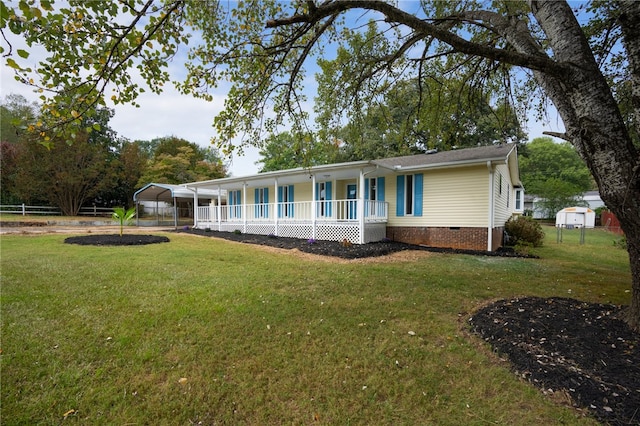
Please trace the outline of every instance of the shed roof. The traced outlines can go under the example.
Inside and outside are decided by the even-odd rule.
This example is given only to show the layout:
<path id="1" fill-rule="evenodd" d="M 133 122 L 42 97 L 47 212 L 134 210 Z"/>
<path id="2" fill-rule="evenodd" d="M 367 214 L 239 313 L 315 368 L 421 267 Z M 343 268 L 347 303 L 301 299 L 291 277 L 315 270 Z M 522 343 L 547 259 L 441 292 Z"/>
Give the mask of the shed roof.
<path id="1" fill-rule="evenodd" d="M 188 199 L 193 200 L 195 191 L 183 185 L 179 185 L 158 183 L 149 183 L 134 193 L 133 198 L 135 202 L 143 200 L 150 201 L 161 201 L 170 202 L 174 199 Z M 218 190 L 214 189 L 198 189 L 198 199 L 212 199 L 218 197 Z M 226 198 L 226 191 L 221 191 L 221 196 Z"/>

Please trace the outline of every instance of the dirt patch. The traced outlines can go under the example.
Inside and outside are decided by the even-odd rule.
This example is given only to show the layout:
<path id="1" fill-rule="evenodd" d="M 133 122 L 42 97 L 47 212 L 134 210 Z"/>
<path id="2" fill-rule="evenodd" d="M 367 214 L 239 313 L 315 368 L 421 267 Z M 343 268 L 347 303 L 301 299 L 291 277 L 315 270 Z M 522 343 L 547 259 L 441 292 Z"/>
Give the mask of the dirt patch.
<path id="1" fill-rule="evenodd" d="M 634 333 L 620 317 L 622 307 L 611 305 L 593 304 L 565 298 L 541 298 L 532 297 L 494 302 L 478 311 L 469 319 L 472 331 L 486 340 L 499 355 L 507 358 L 516 374 L 532 383 L 548 395 L 568 395 L 573 405 L 588 412 L 600 421 L 613 425 L 640 424 L 640 334 Z"/>
<path id="2" fill-rule="evenodd" d="M 70 244 L 86 245 L 107 246 L 120 246 L 143 245 L 162 243 L 168 242 L 170 241 L 168 237 L 162 236 L 135 234 L 125 234 L 121 236 L 118 234 L 92 234 L 88 235 L 69 237 L 64 240 L 65 243 Z"/>

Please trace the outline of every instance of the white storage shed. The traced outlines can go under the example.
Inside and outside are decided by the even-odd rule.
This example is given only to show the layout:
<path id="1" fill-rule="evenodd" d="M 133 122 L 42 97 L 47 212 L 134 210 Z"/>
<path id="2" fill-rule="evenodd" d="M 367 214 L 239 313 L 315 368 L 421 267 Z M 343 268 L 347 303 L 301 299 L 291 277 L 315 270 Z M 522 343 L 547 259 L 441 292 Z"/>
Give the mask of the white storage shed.
<path id="1" fill-rule="evenodd" d="M 556 227 L 561 227 L 570 229 L 573 228 L 594 228 L 595 224 L 595 212 L 589 208 L 585 207 L 567 207 L 560 211 L 556 215 Z"/>

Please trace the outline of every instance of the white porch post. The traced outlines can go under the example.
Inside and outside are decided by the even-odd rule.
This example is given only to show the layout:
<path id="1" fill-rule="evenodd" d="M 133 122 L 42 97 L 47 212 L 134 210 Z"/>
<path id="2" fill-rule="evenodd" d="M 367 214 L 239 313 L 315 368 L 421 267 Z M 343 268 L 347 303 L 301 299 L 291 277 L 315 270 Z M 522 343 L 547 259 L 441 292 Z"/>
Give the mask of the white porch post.
<path id="1" fill-rule="evenodd" d="M 247 202 L 247 182 L 243 183 L 243 211 L 244 209 L 243 216 L 243 233 L 247 233 L 247 217 L 248 213 Z"/>
<path id="2" fill-rule="evenodd" d="M 179 211 L 176 197 L 173 197 L 173 201 L 174 219 L 174 229 L 177 230 L 178 226 L 178 219 Z"/>
<path id="3" fill-rule="evenodd" d="M 198 227 L 198 189 L 196 186 L 194 189 L 194 223 L 193 227 L 196 228 Z"/>
<path id="4" fill-rule="evenodd" d="M 218 185 L 217 204 L 217 217 L 218 227 L 218 231 L 221 231 L 221 211 L 222 213 L 221 204 L 221 187 L 222 186 Z"/>
<path id="5" fill-rule="evenodd" d="M 312 226 L 312 238 L 315 239 L 317 238 L 317 206 L 318 204 L 316 190 L 316 178 L 315 174 L 311 174 L 312 182 L 312 197 L 311 206 L 312 212 L 311 210 Z"/>
<path id="6" fill-rule="evenodd" d="M 275 229 L 274 232 L 277 237 L 279 234 L 278 229 L 279 215 L 278 208 L 279 204 L 278 195 L 278 181 L 277 176 L 274 180 L 275 187 L 274 194 L 274 213 L 273 211 Z"/>
<path id="7" fill-rule="evenodd" d="M 493 166 L 490 161 L 487 161 L 487 166 L 489 170 L 489 199 L 488 214 L 488 218 L 487 233 L 488 231 L 487 240 L 487 251 L 492 251 L 492 239 L 494 216 L 494 196 L 495 198 L 494 189 L 494 170 Z"/>
<path id="8" fill-rule="evenodd" d="M 357 210 L 359 231 L 359 244 L 364 244 L 365 240 L 364 232 L 365 224 L 365 220 L 364 216 L 365 210 L 365 190 L 364 173 L 364 169 L 361 168 L 359 177 L 358 200 Z"/>

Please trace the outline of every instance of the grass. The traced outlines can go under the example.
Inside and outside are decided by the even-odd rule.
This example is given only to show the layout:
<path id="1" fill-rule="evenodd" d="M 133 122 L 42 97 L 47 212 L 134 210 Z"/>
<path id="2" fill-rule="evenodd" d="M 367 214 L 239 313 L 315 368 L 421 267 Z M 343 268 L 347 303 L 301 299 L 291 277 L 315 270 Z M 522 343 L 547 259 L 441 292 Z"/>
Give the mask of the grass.
<path id="1" fill-rule="evenodd" d="M 582 246 L 567 232 L 559 245 L 551 228 L 545 247 L 535 251 L 542 259 L 511 259 L 425 253 L 410 261 L 339 263 L 306 259 L 257 247 L 181 234 L 170 234 L 170 244 L 120 248 L 63 245 L 64 235 L 11 235 L 2 237 L 2 265 L 1 323 L 2 331 L 2 424 L 219 424 L 525 424 L 597 424 L 515 377 L 486 346 L 466 333 L 466 320 L 475 307 L 494 299 L 528 295 L 573 297 L 594 302 L 628 303 L 630 278 L 627 253 L 613 247 L 614 235 L 591 230 Z"/>

